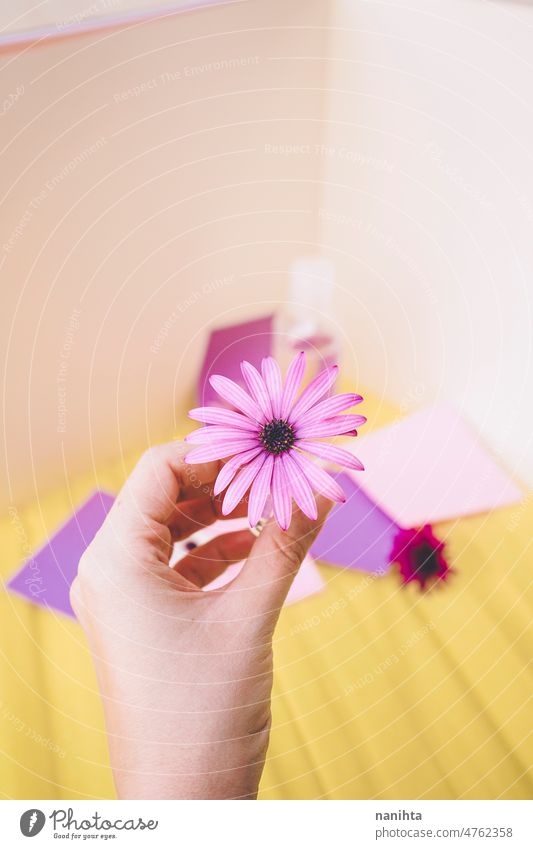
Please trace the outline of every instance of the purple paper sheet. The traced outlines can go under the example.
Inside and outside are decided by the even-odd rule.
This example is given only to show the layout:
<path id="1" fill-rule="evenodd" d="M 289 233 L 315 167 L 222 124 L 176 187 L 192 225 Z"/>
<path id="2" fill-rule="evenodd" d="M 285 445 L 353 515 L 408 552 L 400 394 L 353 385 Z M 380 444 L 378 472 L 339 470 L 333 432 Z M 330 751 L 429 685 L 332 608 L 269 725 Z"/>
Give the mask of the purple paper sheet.
<path id="1" fill-rule="evenodd" d="M 74 617 L 69 598 L 69 590 L 77 572 L 79 559 L 94 537 L 101 526 L 115 499 L 112 495 L 103 491 L 96 491 L 72 516 L 20 570 L 8 583 L 8 588 L 34 603 Z"/>
<path id="2" fill-rule="evenodd" d="M 381 574 L 390 568 L 390 555 L 394 538 L 399 529 L 397 524 L 380 509 L 363 491 L 347 473 L 339 473 L 333 476 L 342 487 L 347 497 L 346 503 L 336 505 L 330 513 L 323 528 L 311 549 L 312 556 L 329 564 L 352 568 L 367 572 Z"/>
<path id="3" fill-rule="evenodd" d="M 221 374 L 242 384 L 240 365 L 242 360 L 246 359 L 259 369 L 262 358 L 269 356 L 272 351 L 273 316 L 270 316 L 213 330 L 210 335 L 198 382 L 197 392 L 199 404 L 203 406 L 222 403 L 219 397 L 212 388 L 208 378 L 213 374 Z"/>

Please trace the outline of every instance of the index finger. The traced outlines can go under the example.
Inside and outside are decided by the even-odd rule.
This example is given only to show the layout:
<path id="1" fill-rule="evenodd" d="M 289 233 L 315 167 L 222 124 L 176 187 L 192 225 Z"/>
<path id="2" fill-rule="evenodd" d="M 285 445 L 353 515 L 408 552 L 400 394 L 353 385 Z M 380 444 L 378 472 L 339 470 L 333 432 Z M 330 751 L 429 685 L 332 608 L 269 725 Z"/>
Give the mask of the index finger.
<path id="1" fill-rule="evenodd" d="M 137 521 L 141 517 L 167 526 L 175 514 L 175 508 L 178 501 L 196 499 L 212 494 L 213 485 L 221 466 L 221 460 L 191 465 L 185 463 L 183 457 L 190 447 L 178 441 L 152 447 L 143 454 L 121 490 L 112 509 L 114 513 Z"/>

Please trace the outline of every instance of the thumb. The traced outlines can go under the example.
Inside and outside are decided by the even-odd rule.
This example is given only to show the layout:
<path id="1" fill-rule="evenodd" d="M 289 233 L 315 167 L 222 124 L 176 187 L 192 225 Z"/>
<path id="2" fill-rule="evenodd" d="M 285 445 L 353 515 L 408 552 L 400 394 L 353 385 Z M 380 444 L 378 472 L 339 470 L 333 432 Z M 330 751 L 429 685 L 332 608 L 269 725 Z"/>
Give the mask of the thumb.
<path id="1" fill-rule="evenodd" d="M 298 508 L 294 511 L 291 523 L 287 531 L 282 531 L 274 520 L 270 519 L 255 543 L 242 570 L 232 585 L 236 591 L 244 591 L 253 600 L 247 604 L 260 614 L 272 613 L 276 618 L 302 562 L 319 532 L 333 504 L 322 496 L 317 496 L 318 516 L 316 520 L 308 519 Z"/>

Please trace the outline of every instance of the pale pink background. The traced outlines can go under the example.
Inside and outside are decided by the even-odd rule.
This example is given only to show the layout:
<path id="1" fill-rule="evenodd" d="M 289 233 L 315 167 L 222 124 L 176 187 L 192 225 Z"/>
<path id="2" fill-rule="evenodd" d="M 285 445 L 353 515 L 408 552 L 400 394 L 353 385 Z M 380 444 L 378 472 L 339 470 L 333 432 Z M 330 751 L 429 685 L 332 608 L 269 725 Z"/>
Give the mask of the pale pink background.
<path id="1" fill-rule="evenodd" d="M 456 404 L 513 472 L 533 483 L 531 338 L 533 261 L 533 175 L 530 158 L 533 142 L 531 39 L 533 8 L 521 3 L 488 3 L 477 0 L 397 0 L 386 4 L 349 0 L 251 0 L 135 25 L 0 52 L 2 93 L 24 92 L 0 115 L 1 281 L 0 339 L 5 445 L 0 457 L 1 505 L 32 498 L 99 463 L 169 435 L 191 397 L 208 327 L 268 312 L 285 298 L 288 262 L 297 255 L 319 250 L 331 256 L 338 271 L 334 310 L 345 355 L 344 364 L 358 385 L 397 402 L 403 413 L 442 399 Z M 66 430 L 58 433 L 58 375 L 65 377 Z M 13 249 L 4 246 L 30 209 L 31 215 Z M 241 59 L 242 65 L 218 70 L 213 63 Z M 65 177 L 57 177 L 80 154 L 83 160 Z M 298 146 L 285 156 L 272 145 Z M 179 73 L 181 78 L 162 84 L 161 75 Z M 45 192 L 37 210 L 30 205 Z"/>

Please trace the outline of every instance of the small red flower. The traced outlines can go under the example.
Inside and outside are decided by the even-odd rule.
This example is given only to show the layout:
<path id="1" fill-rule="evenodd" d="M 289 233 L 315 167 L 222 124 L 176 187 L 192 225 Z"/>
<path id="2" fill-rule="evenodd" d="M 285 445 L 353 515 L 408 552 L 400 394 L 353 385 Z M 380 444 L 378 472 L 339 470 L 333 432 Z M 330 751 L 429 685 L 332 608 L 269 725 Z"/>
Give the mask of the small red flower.
<path id="1" fill-rule="evenodd" d="M 390 559 L 398 564 L 403 583 L 418 582 L 422 590 L 429 583 L 446 580 L 452 571 L 444 555 L 445 544 L 434 535 L 431 525 L 427 524 L 417 529 L 399 529 L 394 541 Z"/>

